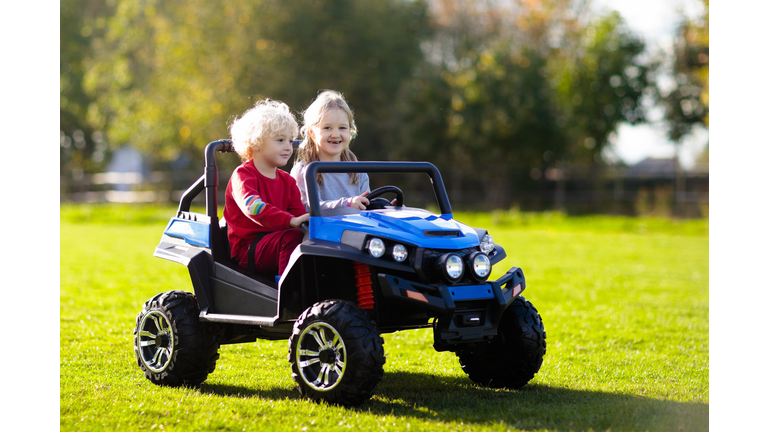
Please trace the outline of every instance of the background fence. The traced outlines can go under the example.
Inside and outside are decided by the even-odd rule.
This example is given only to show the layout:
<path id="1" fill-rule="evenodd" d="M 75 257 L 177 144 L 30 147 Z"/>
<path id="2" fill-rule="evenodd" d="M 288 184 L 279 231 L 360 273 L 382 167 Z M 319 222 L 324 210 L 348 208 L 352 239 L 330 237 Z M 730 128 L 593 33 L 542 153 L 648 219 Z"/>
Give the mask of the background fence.
<path id="1" fill-rule="evenodd" d="M 631 167 L 615 167 L 596 165 L 568 165 L 548 168 L 544 170 L 511 166 L 500 183 L 491 188 L 486 183 L 456 174 L 462 171 L 453 167 L 439 167 L 455 211 L 486 211 L 515 208 L 525 211 L 549 211 L 556 210 L 578 215 L 589 214 L 644 215 L 691 218 L 708 216 L 709 192 L 709 173 L 706 165 L 686 170 L 679 169 L 673 159 L 650 159 Z M 202 167 L 199 171 L 190 169 L 147 172 L 111 172 L 83 176 L 79 179 L 61 177 L 61 202 L 84 202 L 153 203 L 160 204 L 177 203 L 183 191 L 202 175 Z M 407 205 L 430 208 L 437 208 L 428 177 L 422 174 L 371 174 L 371 188 L 391 184 L 399 186 L 404 192 Z M 220 164 L 219 182 L 220 188 L 219 199 L 223 205 L 223 192 L 232 170 L 232 161 Z M 204 205 L 201 195 L 194 203 Z"/>

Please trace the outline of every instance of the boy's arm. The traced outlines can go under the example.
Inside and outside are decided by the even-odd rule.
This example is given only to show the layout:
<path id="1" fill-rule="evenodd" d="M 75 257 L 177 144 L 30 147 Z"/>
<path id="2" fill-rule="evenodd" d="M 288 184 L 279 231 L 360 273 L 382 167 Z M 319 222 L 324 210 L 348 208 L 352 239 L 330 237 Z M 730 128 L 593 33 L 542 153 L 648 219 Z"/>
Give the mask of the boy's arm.
<path id="1" fill-rule="evenodd" d="M 243 179 L 233 174 L 232 180 L 233 184 L 233 196 L 239 208 L 244 214 L 264 227 L 269 229 L 280 230 L 290 228 L 290 223 L 292 218 L 292 214 L 262 200 L 257 181 L 254 179 Z"/>

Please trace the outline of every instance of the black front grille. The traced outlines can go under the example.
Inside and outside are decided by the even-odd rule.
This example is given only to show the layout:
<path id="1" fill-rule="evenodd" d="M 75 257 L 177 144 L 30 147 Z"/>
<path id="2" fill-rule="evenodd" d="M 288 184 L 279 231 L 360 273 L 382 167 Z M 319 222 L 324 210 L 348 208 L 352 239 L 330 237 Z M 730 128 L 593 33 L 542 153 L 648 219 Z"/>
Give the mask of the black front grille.
<path id="1" fill-rule="evenodd" d="M 477 247 L 464 248 L 466 249 L 456 250 L 424 249 L 423 251 L 421 267 L 427 282 L 429 283 L 440 282 L 446 283 L 440 272 L 436 268 L 437 259 L 442 255 L 448 253 L 454 253 L 460 256 L 465 263 L 465 272 L 461 282 L 473 282 L 469 274 L 469 270 L 466 266 L 466 257 L 473 252 L 480 249 Z"/>

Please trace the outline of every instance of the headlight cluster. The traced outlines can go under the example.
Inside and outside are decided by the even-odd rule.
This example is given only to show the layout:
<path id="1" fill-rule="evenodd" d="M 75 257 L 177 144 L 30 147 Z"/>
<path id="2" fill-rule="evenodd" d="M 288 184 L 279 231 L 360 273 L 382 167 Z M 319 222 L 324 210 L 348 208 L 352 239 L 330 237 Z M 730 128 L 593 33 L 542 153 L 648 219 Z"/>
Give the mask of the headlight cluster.
<path id="1" fill-rule="evenodd" d="M 469 279 L 480 283 L 485 281 L 490 275 L 492 268 L 491 260 L 488 255 L 495 249 L 493 238 L 485 234 L 480 243 L 480 251 L 475 250 L 467 254 L 468 250 L 431 255 L 431 264 L 427 262 L 425 257 L 424 265 L 432 268 L 426 272 L 432 276 L 437 276 L 432 272 L 436 271 L 446 282 L 453 284 L 458 283 L 467 275 Z M 389 258 L 396 262 L 401 263 L 407 262 L 409 255 L 409 249 L 403 244 L 387 241 L 377 237 L 370 237 L 366 240 L 364 248 L 371 257 L 378 258 Z"/>
<path id="2" fill-rule="evenodd" d="M 465 267 L 469 268 L 469 274 L 475 281 L 480 282 L 484 281 L 491 273 L 491 262 L 485 252 L 476 251 L 468 255 L 465 263 L 459 255 L 454 253 L 449 253 L 441 255 L 438 259 L 436 265 L 438 270 L 448 282 L 455 283 L 460 281 L 465 273 Z"/>
<path id="3" fill-rule="evenodd" d="M 490 235 L 486 234 L 481 240 L 480 245 L 480 249 L 486 254 L 490 254 L 495 248 L 494 240 L 493 239 Z"/>
<path id="4" fill-rule="evenodd" d="M 368 240 L 366 247 L 370 255 L 376 258 L 381 258 L 387 252 L 387 248 L 383 240 L 375 237 Z M 395 244 L 389 252 L 389 253 L 395 261 L 400 263 L 405 261 L 408 257 L 408 250 L 403 244 Z"/>

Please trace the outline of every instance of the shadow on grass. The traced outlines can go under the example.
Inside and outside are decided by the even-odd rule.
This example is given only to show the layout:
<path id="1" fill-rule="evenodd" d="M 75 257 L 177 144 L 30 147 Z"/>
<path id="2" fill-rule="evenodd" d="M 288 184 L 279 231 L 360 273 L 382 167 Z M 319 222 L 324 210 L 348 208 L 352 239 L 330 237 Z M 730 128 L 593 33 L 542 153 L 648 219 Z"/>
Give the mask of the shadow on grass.
<path id="1" fill-rule="evenodd" d="M 405 424 L 409 419 L 484 425 L 499 424 L 524 430 L 544 429 L 562 431 L 579 430 L 644 431 L 695 431 L 708 430 L 709 404 L 667 401 L 631 395 L 594 391 L 577 390 L 532 384 L 520 390 L 490 389 L 476 386 L 468 378 L 439 376 L 401 371 L 387 372 L 371 400 L 351 410 L 378 416 L 395 416 L 398 423 Z M 229 397 L 256 397 L 277 400 L 302 400 L 296 388 L 249 389 L 241 386 L 204 384 L 199 391 Z"/>
<path id="2" fill-rule="evenodd" d="M 255 397 L 274 400 L 302 400 L 301 396 L 296 388 L 289 389 L 276 387 L 269 389 L 260 389 L 258 390 L 236 385 L 211 384 L 205 383 L 198 387 L 200 394 L 208 394 L 226 397 L 244 398 Z"/>
<path id="3" fill-rule="evenodd" d="M 540 385 L 530 384 L 519 390 L 491 389 L 476 386 L 467 378 L 434 376 L 429 374 L 406 372 L 391 372 L 386 374 L 372 400 L 356 409 L 380 415 L 390 415 L 469 424 L 501 424 L 525 430 L 537 429 L 560 430 L 628 430 L 693 431 L 708 430 L 709 404 L 667 401 L 632 395 L 594 391 L 577 390 Z"/>

